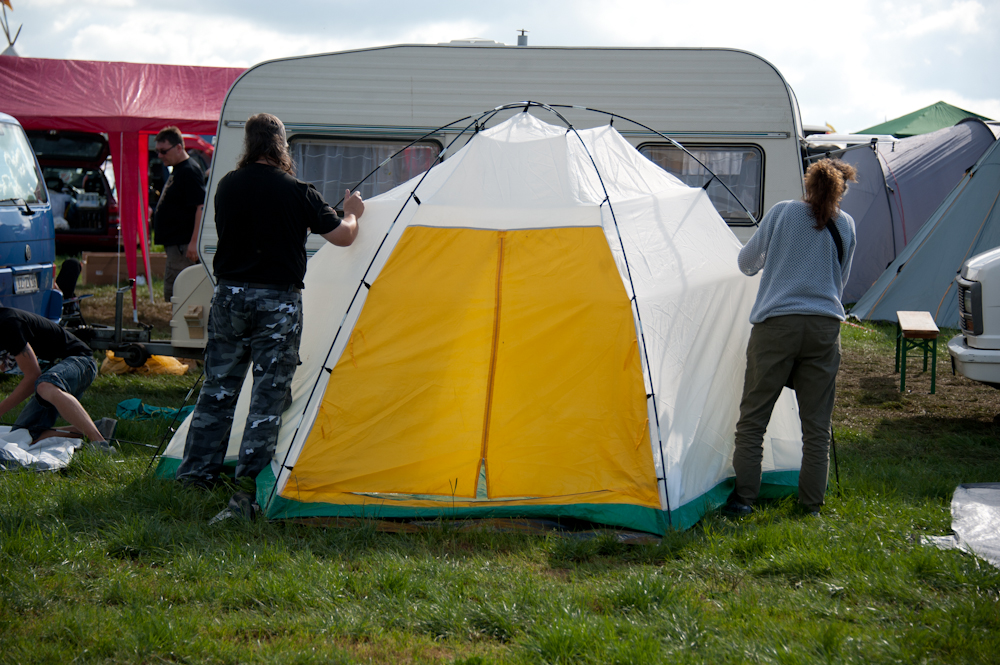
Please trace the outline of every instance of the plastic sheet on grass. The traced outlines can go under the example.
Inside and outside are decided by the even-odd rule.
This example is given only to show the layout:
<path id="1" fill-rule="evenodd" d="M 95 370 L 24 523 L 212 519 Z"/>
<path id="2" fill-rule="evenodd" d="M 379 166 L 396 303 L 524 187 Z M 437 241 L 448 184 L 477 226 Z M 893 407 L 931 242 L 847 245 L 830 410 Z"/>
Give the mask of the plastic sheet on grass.
<path id="1" fill-rule="evenodd" d="M 84 444 L 80 438 L 52 437 L 43 440 L 32 446 L 30 433 L 26 429 L 13 430 L 8 426 L 0 426 L 0 470 L 28 469 L 38 471 L 55 471 L 68 465 L 75 451 Z"/>
<path id="2" fill-rule="evenodd" d="M 954 493 L 951 506 L 953 534 L 948 536 L 923 538 L 924 544 L 932 544 L 942 549 L 958 549 L 971 552 L 1000 569 L 1000 483 L 970 483 L 958 486 Z"/>

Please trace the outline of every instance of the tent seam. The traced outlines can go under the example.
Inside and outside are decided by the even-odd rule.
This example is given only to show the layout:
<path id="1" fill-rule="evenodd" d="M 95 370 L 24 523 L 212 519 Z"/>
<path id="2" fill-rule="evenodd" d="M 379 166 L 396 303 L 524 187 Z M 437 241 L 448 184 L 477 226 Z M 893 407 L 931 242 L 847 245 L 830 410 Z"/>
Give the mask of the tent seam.
<path id="1" fill-rule="evenodd" d="M 489 465 L 487 459 L 487 452 L 491 419 L 492 403 L 496 369 L 502 298 L 502 286 L 505 231 L 499 231 L 498 236 L 498 250 L 493 329 L 491 347 L 489 371 L 487 379 L 485 408 L 481 444 L 481 460 L 486 469 L 487 485 L 486 489 L 488 498 L 492 499 L 491 490 L 492 484 L 489 479 Z"/>
<path id="2" fill-rule="evenodd" d="M 996 206 L 997 201 L 1000 196 L 1000 190 L 986 214 L 982 220 L 979 228 L 962 259 L 962 265 L 967 260 L 972 249 L 976 244 L 981 236 L 985 224 L 990 218 Z M 944 302 L 950 291 L 951 287 L 954 283 L 954 279 L 949 283 L 948 287 L 943 295 L 935 312 L 935 319 L 936 319 Z"/>

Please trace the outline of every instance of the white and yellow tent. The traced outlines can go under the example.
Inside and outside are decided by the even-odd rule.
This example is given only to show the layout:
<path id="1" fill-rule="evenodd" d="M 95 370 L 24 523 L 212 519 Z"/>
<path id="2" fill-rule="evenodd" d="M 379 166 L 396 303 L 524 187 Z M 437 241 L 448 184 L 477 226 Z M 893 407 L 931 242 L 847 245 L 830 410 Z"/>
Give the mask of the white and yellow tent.
<path id="1" fill-rule="evenodd" d="M 737 271 L 738 242 L 701 189 L 689 188 L 642 156 L 611 127 L 573 131 L 546 124 L 525 112 L 476 135 L 464 148 L 425 175 L 369 201 L 357 241 L 348 249 L 325 246 L 309 263 L 304 294 L 304 331 L 291 408 L 285 413 L 273 465 L 258 478 L 258 500 L 268 518 L 321 516 L 414 517 L 568 517 L 652 532 L 691 525 L 729 494 L 735 422 L 742 388 L 749 315 L 758 283 Z M 765 441 L 765 494 L 794 492 L 800 461 L 800 434 L 793 396 L 787 390 L 779 402 Z M 182 454 L 187 422 L 166 449 L 159 473 L 171 476 Z M 235 460 L 250 395 L 243 389 L 227 459 Z"/>

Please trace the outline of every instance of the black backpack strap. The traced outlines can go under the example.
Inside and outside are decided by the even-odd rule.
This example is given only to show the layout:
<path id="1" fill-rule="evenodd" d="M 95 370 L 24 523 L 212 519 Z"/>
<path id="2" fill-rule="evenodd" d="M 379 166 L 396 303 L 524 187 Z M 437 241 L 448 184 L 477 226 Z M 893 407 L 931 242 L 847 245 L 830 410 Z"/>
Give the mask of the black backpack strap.
<path id="1" fill-rule="evenodd" d="M 829 231 L 834 241 L 837 251 L 839 264 L 843 266 L 843 256 L 844 252 L 842 239 L 838 229 L 836 227 L 834 219 L 831 219 L 826 225 L 826 227 Z"/>

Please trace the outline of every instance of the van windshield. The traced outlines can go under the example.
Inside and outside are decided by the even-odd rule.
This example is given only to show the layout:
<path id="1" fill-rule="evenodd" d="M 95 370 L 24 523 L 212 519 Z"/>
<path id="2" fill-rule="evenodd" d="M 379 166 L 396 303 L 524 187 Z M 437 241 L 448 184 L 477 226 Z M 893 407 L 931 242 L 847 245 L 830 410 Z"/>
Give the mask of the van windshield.
<path id="1" fill-rule="evenodd" d="M 9 203 L 8 199 L 20 199 L 28 203 L 47 203 L 47 195 L 29 143 L 22 129 L 17 125 L 0 122 L 0 195 L 0 201 Z"/>

